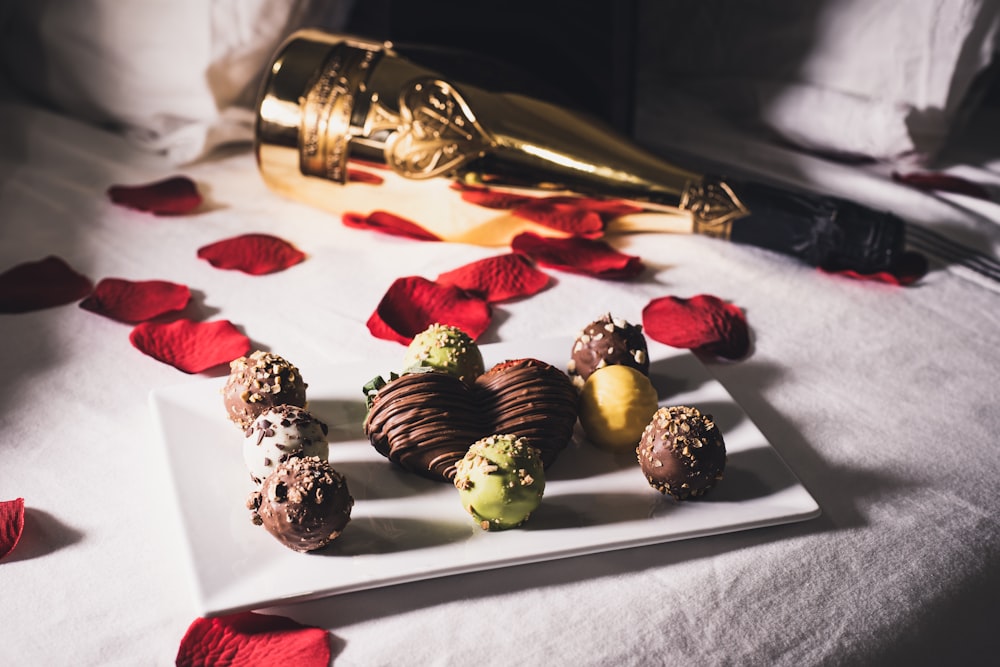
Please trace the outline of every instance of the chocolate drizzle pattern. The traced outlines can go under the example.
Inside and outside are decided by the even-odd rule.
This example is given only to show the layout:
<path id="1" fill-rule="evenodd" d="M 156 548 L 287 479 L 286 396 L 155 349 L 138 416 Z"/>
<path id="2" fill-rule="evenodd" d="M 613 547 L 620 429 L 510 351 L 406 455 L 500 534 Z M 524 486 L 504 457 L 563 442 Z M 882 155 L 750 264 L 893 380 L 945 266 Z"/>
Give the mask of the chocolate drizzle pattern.
<path id="1" fill-rule="evenodd" d="M 501 363 L 482 373 L 471 386 L 452 376 L 438 372 L 409 373 L 394 379 L 381 388 L 375 396 L 365 422 L 365 431 L 377 451 L 405 469 L 432 479 L 449 481 L 454 478 L 457 464 L 474 442 L 496 433 L 508 433 L 523 438 L 527 444 L 539 450 L 544 465 L 549 466 L 569 443 L 577 416 L 578 395 L 569 378 L 555 366 L 533 359 L 518 359 Z"/>

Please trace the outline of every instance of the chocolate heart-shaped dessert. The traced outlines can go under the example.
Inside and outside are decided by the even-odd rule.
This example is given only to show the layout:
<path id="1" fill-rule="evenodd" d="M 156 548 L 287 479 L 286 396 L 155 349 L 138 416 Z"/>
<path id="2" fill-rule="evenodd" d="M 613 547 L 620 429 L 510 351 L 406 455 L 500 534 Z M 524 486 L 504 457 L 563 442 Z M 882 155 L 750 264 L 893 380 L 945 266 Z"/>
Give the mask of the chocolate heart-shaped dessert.
<path id="1" fill-rule="evenodd" d="M 533 359 L 518 359 L 500 363 L 483 373 L 471 385 L 442 372 L 422 372 L 405 374 L 388 382 L 375 394 L 364 425 L 366 434 L 377 451 L 403 468 L 433 479 L 450 480 L 454 477 L 456 464 L 475 441 L 493 434 L 509 434 L 523 438 L 540 452 L 546 468 L 569 443 L 577 416 L 578 394 L 567 375 L 552 365 Z"/>

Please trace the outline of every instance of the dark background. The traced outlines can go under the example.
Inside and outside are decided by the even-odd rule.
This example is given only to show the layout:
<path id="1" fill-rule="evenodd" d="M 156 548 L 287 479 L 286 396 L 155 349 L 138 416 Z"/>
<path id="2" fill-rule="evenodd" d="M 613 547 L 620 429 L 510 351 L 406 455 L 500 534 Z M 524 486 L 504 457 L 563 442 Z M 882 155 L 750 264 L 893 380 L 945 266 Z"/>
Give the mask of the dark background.
<path id="1" fill-rule="evenodd" d="M 517 1 L 483 5 L 468 1 L 438 0 L 432 3 L 418 3 L 401 0 L 364 0 L 354 6 L 347 32 L 400 44 L 413 43 L 460 49 L 495 58 L 526 73 L 543 85 L 551 86 L 556 97 L 565 98 L 574 108 L 592 113 L 626 134 L 631 134 L 634 100 L 636 0 L 579 0 L 563 3 Z"/>

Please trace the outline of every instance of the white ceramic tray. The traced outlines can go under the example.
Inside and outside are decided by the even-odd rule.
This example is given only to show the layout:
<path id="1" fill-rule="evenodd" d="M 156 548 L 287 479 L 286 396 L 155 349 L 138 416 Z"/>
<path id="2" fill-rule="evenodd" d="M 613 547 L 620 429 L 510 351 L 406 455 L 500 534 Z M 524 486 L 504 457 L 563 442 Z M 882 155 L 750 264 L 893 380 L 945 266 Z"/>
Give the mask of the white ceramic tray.
<path id="1" fill-rule="evenodd" d="M 651 378 L 664 404 L 688 404 L 712 414 L 725 437 L 728 455 L 726 476 L 714 490 L 698 501 L 676 502 L 649 487 L 632 455 L 611 455 L 592 446 L 580 433 L 549 469 L 543 502 L 523 528 L 499 532 L 483 532 L 463 510 L 454 487 L 398 470 L 376 452 L 361 432 L 365 408 L 361 387 L 374 376 L 400 369 L 361 364 L 322 368 L 298 365 L 308 383 L 309 409 L 330 425 L 330 461 L 345 475 L 356 502 L 350 524 L 338 540 L 321 551 L 301 555 L 284 547 L 262 528 L 253 525 L 244 501 L 253 488 L 242 459 L 242 432 L 227 420 L 220 395 L 223 377 L 152 391 L 151 405 L 192 566 L 196 597 L 202 615 L 216 615 L 405 582 L 799 521 L 819 516 L 819 507 L 737 403 L 692 354 L 650 342 Z M 482 345 L 486 366 L 507 359 L 534 356 L 564 369 L 571 341 L 556 339 L 517 344 Z"/>

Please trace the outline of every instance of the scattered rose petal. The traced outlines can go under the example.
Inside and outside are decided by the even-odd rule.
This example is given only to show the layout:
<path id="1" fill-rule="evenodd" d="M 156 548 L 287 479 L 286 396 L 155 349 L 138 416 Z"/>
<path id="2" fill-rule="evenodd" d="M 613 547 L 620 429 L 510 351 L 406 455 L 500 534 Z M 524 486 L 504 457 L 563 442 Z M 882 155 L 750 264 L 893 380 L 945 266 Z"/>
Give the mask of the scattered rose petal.
<path id="1" fill-rule="evenodd" d="M 662 297 L 650 301 L 642 311 L 643 330 L 650 338 L 664 344 L 679 348 L 703 350 L 727 359 L 740 359 L 749 352 L 749 332 L 745 317 L 741 309 L 712 295 L 702 294 L 687 299 L 673 296 Z"/>
<path id="2" fill-rule="evenodd" d="M 519 206 L 512 211 L 513 215 L 571 235 L 593 238 L 603 235 L 604 222 L 597 212 L 581 207 L 577 201 L 560 198 L 551 198 L 532 201 Z"/>
<path id="3" fill-rule="evenodd" d="M 490 306 L 485 300 L 474 294 L 452 285 L 443 285 L 418 276 L 411 276 L 394 280 L 366 324 L 376 338 L 408 344 L 415 335 L 435 323 L 439 323 L 459 327 L 475 340 L 487 329 L 491 319 Z"/>
<path id="4" fill-rule="evenodd" d="M 347 177 L 349 182 L 376 185 L 380 185 L 384 183 L 384 178 L 377 174 L 362 170 L 349 168 L 347 171 Z"/>
<path id="5" fill-rule="evenodd" d="M 24 525 L 24 502 L 23 497 L 8 501 L 0 501 L 0 560 L 15 548 L 22 534 Z"/>
<path id="6" fill-rule="evenodd" d="M 375 211 L 366 216 L 356 213 L 345 213 L 342 217 L 342 221 L 345 226 L 358 229 L 369 230 L 416 240 L 433 241 L 441 241 L 440 237 L 425 229 L 419 225 L 407 219 L 385 211 Z"/>
<path id="7" fill-rule="evenodd" d="M 249 233 L 206 245 L 198 249 L 197 256 L 208 261 L 214 267 L 227 270 L 237 270 L 252 275 L 263 275 L 282 271 L 305 260 L 305 254 L 290 243 L 280 238 L 268 234 L 256 233 Z"/>
<path id="8" fill-rule="evenodd" d="M 478 294 L 490 304 L 532 295 L 542 290 L 550 282 L 550 277 L 538 269 L 523 255 L 509 253 L 476 261 L 439 275 L 437 279 L 438 284 L 451 285 Z"/>
<path id="9" fill-rule="evenodd" d="M 129 339 L 134 347 L 145 354 L 189 374 L 199 373 L 244 355 L 250 351 L 250 340 L 227 319 L 208 322 L 197 322 L 187 319 L 180 319 L 168 323 L 144 322 L 137 325 L 130 334 Z"/>
<path id="10" fill-rule="evenodd" d="M 617 280 L 628 280 L 640 275 L 644 268 L 640 258 L 619 252 L 604 241 L 579 237 L 561 238 L 547 238 L 528 232 L 524 232 L 513 239 L 511 246 L 514 251 L 528 256 L 541 265 L 564 271 L 589 275 L 602 279 Z"/>
<path id="11" fill-rule="evenodd" d="M 100 281 L 92 293 L 78 305 L 82 308 L 121 322 L 136 323 L 152 319 L 164 314 L 181 310 L 186 307 L 191 297 L 190 289 L 185 285 L 160 280 L 132 281 L 116 278 L 107 278 Z"/>
<path id="12" fill-rule="evenodd" d="M 159 181 L 136 185 L 114 185 L 108 188 L 107 193 L 112 203 L 132 209 L 152 213 L 156 215 L 183 215 L 191 212 L 200 206 L 203 200 L 194 181 L 185 176 L 176 176 Z"/>
<path id="13" fill-rule="evenodd" d="M 520 194 L 499 191 L 482 188 L 473 188 L 461 187 L 461 198 L 465 201 L 486 208 L 508 210 L 527 204 L 537 199 L 531 196 Z"/>
<path id="14" fill-rule="evenodd" d="M 933 191 L 955 193 L 982 199 L 992 199 L 986 189 L 980 185 L 964 178 L 940 172 L 912 172 L 904 174 L 893 171 L 892 177 L 894 181 L 926 191 Z"/>
<path id="15" fill-rule="evenodd" d="M 928 263 L 925 256 L 916 252 L 908 251 L 903 253 L 893 267 L 889 270 L 865 274 L 850 270 L 829 272 L 857 280 L 877 282 L 902 286 L 907 286 L 916 282 L 926 274 L 928 269 Z"/>
<path id="16" fill-rule="evenodd" d="M 81 299 L 91 292 L 93 286 L 89 278 L 77 272 L 62 259 L 54 256 L 50 256 L 41 260 L 19 264 L 0 274 L 0 313 L 22 313 L 67 304 Z"/>
<path id="17" fill-rule="evenodd" d="M 247 612 L 209 619 L 199 617 L 190 625 L 181 642 L 175 662 L 178 667 L 212 667 L 220 665 L 231 667 L 246 667 L 262 665 L 293 665 L 305 667 L 326 667 L 330 664 L 331 650 L 329 633 L 324 629 L 306 626 L 286 617 Z"/>
<path id="18" fill-rule="evenodd" d="M 641 213 L 644 209 L 640 206 L 619 200 L 609 200 L 581 197 L 571 199 L 572 201 L 578 207 L 595 212 L 605 221 L 629 214 Z M 571 198 L 564 198 L 568 200 Z"/>

